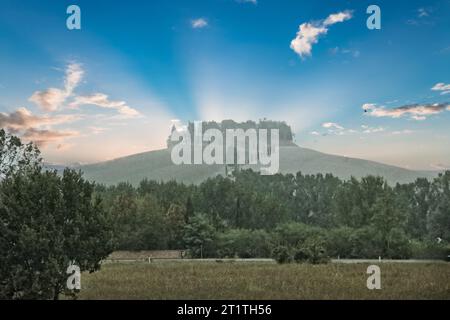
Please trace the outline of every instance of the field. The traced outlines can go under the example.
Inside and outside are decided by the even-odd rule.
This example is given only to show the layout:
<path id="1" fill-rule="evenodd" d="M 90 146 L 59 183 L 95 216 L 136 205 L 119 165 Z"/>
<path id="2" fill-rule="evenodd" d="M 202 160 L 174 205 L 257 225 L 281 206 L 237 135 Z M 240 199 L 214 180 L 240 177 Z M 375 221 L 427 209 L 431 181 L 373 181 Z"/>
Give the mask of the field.
<path id="1" fill-rule="evenodd" d="M 382 290 L 368 290 L 366 286 L 367 276 L 366 272 L 368 264 L 336 264 L 318 265 L 296 264 L 283 265 L 260 263 L 169 262 L 165 263 L 113 263 L 103 265 L 101 271 L 91 274 L 82 274 L 80 299 L 450 299 L 450 263 L 384 263 L 380 264 Z"/>

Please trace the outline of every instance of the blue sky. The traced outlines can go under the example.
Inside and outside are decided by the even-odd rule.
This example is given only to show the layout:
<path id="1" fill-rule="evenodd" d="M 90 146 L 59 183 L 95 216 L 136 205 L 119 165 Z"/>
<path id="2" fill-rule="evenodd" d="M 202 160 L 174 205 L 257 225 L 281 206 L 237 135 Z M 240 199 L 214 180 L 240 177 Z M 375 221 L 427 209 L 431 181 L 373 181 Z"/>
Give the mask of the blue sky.
<path id="1" fill-rule="evenodd" d="M 221 120 L 227 118 L 241 120 L 267 118 L 287 121 L 293 128 L 299 145 L 325 152 L 374 160 L 415 169 L 449 168 L 450 164 L 449 102 L 450 98 L 450 1 L 376 1 L 381 9 L 381 30 L 368 30 L 366 9 L 373 1 L 273 1 L 269 0 L 139 1 L 2 1 L 0 15 L 0 124 L 27 139 L 39 141 L 47 161 L 59 163 L 94 162 L 164 147 L 171 120 Z M 68 30 L 66 8 L 74 3 L 81 8 L 81 30 Z M 297 47 L 290 45 L 297 38 Z M 321 28 L 319 35 L 312 34 Z"/>

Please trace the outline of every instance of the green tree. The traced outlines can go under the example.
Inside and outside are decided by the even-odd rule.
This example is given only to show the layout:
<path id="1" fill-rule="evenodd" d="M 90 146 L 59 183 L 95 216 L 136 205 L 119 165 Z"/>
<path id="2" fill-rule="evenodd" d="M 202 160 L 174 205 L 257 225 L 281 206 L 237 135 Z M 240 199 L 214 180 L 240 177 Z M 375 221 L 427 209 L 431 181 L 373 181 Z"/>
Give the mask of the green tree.
<path id="1" fill-rule="evenodd" d="M 192 197 L 190 196 L 188 196 L 186 204 L 185 217 L 185 223 L 188 223 L 190 218 L 190 217 L 194 215 L 194 207 L 192 201 Z"/>
<path id="2" fill-rule="evenodd" d="M 450 171 L 446 171 L 445 173 L 439 175 L 433 182 L 432 188 L 433 198 L 433 202 L 427 222 L 429 233 L 430 240 L 442 239 L 440 240 L 450 243 Z"/>
<path id="3" fill-rule="evenodd" d="M 377 232 L 375 236 L 379 241 L 382 256 L 392 258 L 403 258 L 408 256 L 408 241 L 404 230 L 406 222 L 406 215 L 398 204 L 396 197 L 391 188 L 386 185 L 383 195 L 378 197 L 374 204 L 372 221 L 373 225 Z"/>
<path id="4" fill-rule="evenodd" d="M 186 224 L 185 220 L 185 216 L 186 212 L 181 205 L 173 204 L 169 206 L 166 216 L 167 233 L 169 246 L 172 249 L 178 249 L 182 248 L 183 242 L 183 229 Z"/>
<path id="5" fill-rule="evenodd" d="M 21 141 L 18 137 L 8 134 L 4 129 L 0 129 L 0 180 L 12 173 L 29 169 L 34 169 L 41 166 L 40 152 L 36 145 L 32 143 L 24 144 Z"/>
<path id="6" fill-rule="evenodd" d="M 186 247 L 189 251 L 190 255 L 194 258 L 203 258 L 209 256 L 213 253 L 212 245 L 216 237 L 215 228 L 209 223 L 208 219 L 205 215 L 200 213 L 196 213 L 190 220 L 188 224 L 184 228 L 184 242 Z"/>
<path id="7" fill-rule="evenodd" d="M 81 174 L 70 170 L 65 170 L 62 177 L 53 172 L 43 172 L 36 170 L 10 175 L 3 180 L 0 187 L 0 261 L 0 297 L 7 299 L 57 299 L 60 293 L 65 289 L 67 277 L 66 270 L 71 263 L 78 265 L 82 271 L 94 272 L 100 268 L 100 261 L 112 251 L 112 230 L 108 219 L 103 210 L 99 199 L 93 199 L 93 185 L 82 178 Z"/>
<path id="8" fill-rule="evenodd" d="M 321 228 L 300 223 L 285 223 L 280 225 L 275 228 L 275 241 L 279 244 L 291 247 L 298 247 L 302 245 L 308 238 L 315 237 L 321 237 L 325 235 L 325 230 Z"/>
<path id="9" fill-rule="evenodd" d="M 427 239 L 427 220 L 430 213 L 433 202 L 431 190 L 432 185 L 428 179 L 420 178 L 413 183 L 401 185 L 397 184 L 394 190 L 402 208 L 407 214 L 406 232 L 411 237 L 423 241 Z"/>
<path id="10" fill-rule="evenodd" d="M 162 250 L 167 249 L 170 237 L 167 231 L 168 229 L 166 218 L 158 202 L 154 196 L 150 194 L 145 194 L 147 195 L 137 198 L 137 224 L 135 233 L 135 237 L 137 245 L 137 249 L 144 250 Z"/>
<path id="11" fill-rule="evenodd" d="M 137 230 L 141 227 L 137 210 L 136 192 L 132 186 L 126 183 L 122 183 L 110 190 L 111 196 L 108 202 L 107 208 L 109 211 L 114 227 L 114 235 L 117 245 L 117 249 L 124 250 L 137 250 L 141 247 L 136 238 L 137 234 Z"/>
<path id="12" fill-rule="evenodd" d="M 355 258 L 359 257 L 357 254 L 355 257 L 355 248 L 354 244 L 352 240 L 354 233 L 355 235 L 356 230 L 352 228 L 343 226 L 345 227 L 341 227 L 332 229 L 327 232 L 327 250 L 330 256 L 334 258 Z"/>

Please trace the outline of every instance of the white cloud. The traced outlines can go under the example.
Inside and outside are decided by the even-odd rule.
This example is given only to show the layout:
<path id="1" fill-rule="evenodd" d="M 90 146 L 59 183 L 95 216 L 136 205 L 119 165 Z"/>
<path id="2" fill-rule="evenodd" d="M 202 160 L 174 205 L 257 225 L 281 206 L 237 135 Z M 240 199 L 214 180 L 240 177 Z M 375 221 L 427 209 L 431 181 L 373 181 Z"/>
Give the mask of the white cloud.
<path id="1" fill-rule="evenodd" d="M 65 74 L 64 89 L 50 88 L 43 91 L 37 91 L 28 99 L 35 103 L 44 110 L 50 112 L 54 112 L 61 108 L 61 107 L 68 98 L 73 96 L 73 100 L 69 103 L 69 107 L 74 108 L 83 105 L 95 105 L 104 108 L 114 109 L 118 111 L 121 118 L 130 118 L 139 116 L 141 114 L 136 110 L 127 105 L 125 101 L 115 101 L 109 100 L 108 95 L 101 93 L 97 93 L 90 95 L 83 96 L 75 95 L 74 91 L 83 78 L 84 72 L 79 63 L 72 63 L 67 66 Z"/>
<path id="2" fill-rule="evenodd" d="M 425 8 L 420 8 L 416 11 L 418 12 L 418 17 L 420 18 L 424 17 L 428 17 L 430 15 L 430 11 Z"/>
<path id="3" fill-rule="evenodd" d="M 46 96 L 35 92 L 34 97 L 48 103 L 46 108 L 32 109 L 23 108 L 7 110 L 0 110 L 0 127 L 4 127 L 9 132 L 20 137 L 25 141 L 33 140 L 42 147 L 43 157 L 48 161 L 54 163 L 92 162 L 101 161 L 139 152 L 164 148 L 166 143 L 168 122 L 175 117 L 164 104 L 159 101 L 151 94 L 147 83 L 143 84 L 136 81 L 135 77 L 128 77 L 127 72 L 121 73 L 114 70 L 115 75 L 127 84 L 127 94 L 132 95 L 134 104 L 139 105 L 142 110 L 150 110 L 151 117 L 141 114 L 130 106 L 127 99 L 121 99 L 121 95 L 110 97 L 96 91 L 81 92 L 81 84 L 85 79 L 80 64 L 64 66 L 61 72 L 61 84 L 56 84 L 54 89 L 57 94 Z M 89 111 L 83 114 L 74 110 L 66 110 L 72 106 L 83 108 L 76 103 L 89 102 L 97 103 Z M 114 84 L 110 90 L 116 94 L 123 91 Z M 134 148 L 129 144 L 132 139 L 139 148 Z M 62 99 L 48 100 L 59 94 Z M 113 130 L 114 126 L 123 125 L 117 130 Z M 73 126 L 69 126 L 74 122 L 81 119 Z M 109 131 L 101 135 L 105 130 Z M 39 90 L 48 88 L 38 88 Z"/>
<path id="4" fill-rule="evenodd" d="M 236 2 L 241 3 L 250 3 L 254 5 L 257 5 L 258 1 L 257 3 L 257 0 L 236 0 Z"/>
<path id="5" fill-rule="evenodd" d="M 431 15 L 433 11 L 433 9 L 432 8 L 428 8 L 420 7 L 422 8 L 418 8 L 416 12 L 416 16 L 406 21 L 407 24 L 416 26 L 425 25 L 434 25 L 435 23 L 432 19 Z"/>
<path id="6" fill-rule="evenodd" d="M 79 133 L 75 131 L 65 131 L 49 130 L 45 129 L 41 130 L 33 128 L 29 128 L 22 135 L 23 140 L 32 141 L 39 146 L 46 146 L 48 143 L 62 141 L 67 138 L 79 136 Z"/>
<path id="7" fill-rule="evenodd" d="M 418 121 L 422 121 L 426 120 L 426 116 L 414 115 L 412 115 L 411 118 Z"/>
<path id="8" fill-rule="evenodd" d="M 312 49 L 312 45 L 318 43 L 318 37 L 322 34 L 326 34 L 328 30 L 327 28 L 319 26 L 315 26 L 309 23 L 304 23 L 299 26 L 299 30 L 295 39 L 294 38 L 291 42 L 290 48 L 303 58 L 306 56 L 310 56 Z"/>
<path id="9" fill-rule="evenodd" d="M 360 55 L 361 54 L 359 50 L 355 49 L 343 49 L 339 47 L 335 47 L 328 50 L 331 55 L 336 55 L 340 53 L 342 54 L 349 55 L 350 55 L 354 58 L 358 58 Z"/>
<path id="10" fill-rule="evenodd" d="M 343 49 L 342 52 L 344 54 L 349 54 L 355 58 L 358 58 L 360 55 L 360 51 L 355 49 Z"/>
<path id="11" fill-rule="evenodd" d="M 26 108 L 20 108 L 15 111 L 10 113 L 6 113 L 0 112 L 0 127 L 3 127 L 13 134 L 20 135 L 23 140 L 36 142 L 35 143 L 40 146 L 44 146 L 50 142 L 61 141 L 66 138 L 78 136 L 78 132 L 74 131 L 59 131 L 51 129 L 49 127 L 79 120 L 82 117 L 78 115 L 57 115 L 53 116 L 47 115 L 40 116 L 34 115 Z"/>
<path id="12" fill-rule="evenodd" d="M 441 91 L 441 95 L 449 94 L 450 92 L 450 84 L 441 83 L 437 83 L 431 90 L 436 91 Z"/>
<path id="13" fill-rule="evenodd" d="M 347 10 L 348 11 L 341 12 L 334 14 L 329 15 L 325 21 L 323 22 L 324 26 L 329 26 L 334 24 L 337 23 L 343 22 L 352 18 L 352 12 Z"/>
<path id="14" fill-rule="evenodd" d="M 342 126 L 336 123 L 332 122 L 325 122 L 327 123 L 323 123 L 322 126 L 323 128 L 327 129 L 327 132 L 322 134 L 323 136 L 332 135 L 339 135 L 339 136 L 351 134 L 358 132 L 352 129 L 346 129 Z"/>
<path id="15" fill-rule="evenodd" d="M 125 101 L 115 101 L 109 99 L 108 95 L 101 93 L 94 93 L 96 94 L 85 96 L 79 96 L 75 97 L 73 102 L 72 102 L 69 107 L 76 108 L 83 105 L 93 105 L 109 109 L 114 109 L 118 111 L 120 115 L 129 118 L 136 117 L 140 115 L 138 111 L 128 106 Z"/>
<path id="16" fill-rule="evenodd" d="M 29 99 L 29 101 L 33 102 L 39 106 L 39 107 L 45 111 L 56 111 L 60 105 L 64 102 L 67 97 L 67 93 L 63 90 L 55 88 L 50 88 L 43 91 L 36 91 Z"/>
<path id="17" fill-rule="evenodd" d="M 191 24 L 192 28 L 197 29 L 203 28 L 208 26 L 208 23 L 206 19 L 202 18 L 198 18 L 198 19 L 191 20 Z"/>
<path id="18" fill-rule="evenodd" d="M 90 130 L 92 134 L 96 135 L 102 133 L 108 129 L 101 127 L 90 126 L 92 127 L 89 127 Z"/>
<path id="19" fill-rule="evenodd" d="M 12 130 L 17 131 L 28 129 L 32 127 L 38 127 L 56 125 L 75 121 L 80 119 L 82 117 L 79 115 L 57 115 L 53 116 L 45 115 L 42 116 L 34 115 L 26 108 L 20 108 L 15 111 L 10 113 L 6 113 L 0 112 L 0 127 L 8 128 Z"/>
<path id="20" fill-rule="evenodd" d="M 414 133 L 414 131 L 406 129 L 405 130 L 393 131 L 392 134 L 395 135 L 406 135 Z"/>
<path id="21" fill-rule="evenodd" d="M 362 108 L 369 116 L 378 117 L 382 117 L 399 118 L 404 116 L 408 116 L 412 119 L 421 121 L 422 120 L 426 120 L 427 116 L 435 115 L 440 113 L 446 109 L 448 110 L 450 109 L 450 105 L 445 103 L 423 104 L 414 104 L 401 106 L 396 108 L 388 109 L 383 106 L 378 107 L 376 104 L 367 103 L 362 106 Z"/>
<path id="22" fill-rule="evenodd" d="M 326 132 L 321 133 L 317 131 L 313 131 L 309 133 L 312 135 L 319 136 L 319 135 L 323 136 L 336 135 L 340 136 L 349 135 L 360 133 L 367 133 L 365 134 L 383 132 L 385 129 L 381 127 L 375 128 L 370 127 L 365 125 L 360 126 L 364 130 L 362 131 L 361 131 L 353 129 L 347 129 L 343 127 L 343 126 L 333 122 L 327 122 L 322 124 L 323 128 L 327 129 Z"/>
<path id="23" fill-rule="evenodd" d="M 80 64 L 76 63 L 73 63 L 69 64 L 66 71 L 65 88 L 65 89 L 69 94 L 70 95 L 76 87 L 81 81 L 84 74 L 84 70 L 82 69 Z"/>
<path id="24" fill-rule="evenodd" d="M 329 15 L 326 19 L 318 22 L 310 22 L 304 23 L 299 26 L 299 30 L 295 38 L 291 41 L 290 48 L 296 52 L 300 57 L 304 58 L 311 55 L 312 49 L 313 44 L 317 43 L 320 36 L 328 32 L 328 27 L 336 23 L 339 23 L 348 20 L 352 18 L 352 11 L 345 11 L 334 14 Z"/>
<path id="25" fill-rule="evenodd" d="M 74 90 L 81 81 L 84 73 L 82 69 L 80 64 L 72 63 L 67 66 L 65 76 L 64 85 L 64 89 L 53 88 L 49 88 L 43 91 L 37 91 L 33 93 L 29 100 L 39 106 L 43 110 L 48 112 L 52 112 L 57 111 L 67 98 L 71 96 Z"/>
<path id="26" fill-rule="evenodd" d="M 328 123 L 324 123 L 323 122 L 322 127 L 329 129 L 333 129 L 344 130 L 344 127 L 343 127 L 336 123 L 330 122 L 326 122 Z"/>
<path id="27" fill-rule="evenodd" d="M 368 134 L 383 132 L 386 130 L 382 127 L 370 127 L 366 125 L 361 125 L 362 130 L 363 128 L 363 133 Z"/>

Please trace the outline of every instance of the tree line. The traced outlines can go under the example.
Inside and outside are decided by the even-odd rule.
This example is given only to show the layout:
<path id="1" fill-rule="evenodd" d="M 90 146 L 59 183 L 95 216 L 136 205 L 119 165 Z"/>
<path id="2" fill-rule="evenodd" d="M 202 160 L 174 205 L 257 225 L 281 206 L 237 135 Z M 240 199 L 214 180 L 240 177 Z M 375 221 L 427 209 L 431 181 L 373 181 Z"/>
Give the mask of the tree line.
<path id="1" fill-rule="evenodd" d="M 257 122 L 249 120 L 245 122 L 236 122 L 233 120 L 224 120 L 220 122 L 212 121 L 202 121 L 202 127 L 203 133 L 210 129 L 216 129 L 220 131 L 224 137 L 226 134 L 226 130 L 231 129 L 231 130 L 240 129 L 244 131 L 251 129 L 265 129 L 269 131 L 272 129 L 277 129 L 279 133 L 280 144 L 289 144 L 293 142 L 294 138 L 294 134 L 290 126 L 283 121 L 275 121 L 266 119 L 262 119 Z M 194 128 L 194 123 L 189 121 L 186 127 L 191 137 L 194 137 L 195 133 Z M 170 148 L 174 146 L 174 142 L 172 142 L 169 135 L 167 142 L 167 147 Z M 174 124 L 171 129 L 172 133 L 177 128 Z"/>
<path id="2" fill-rule="evenodd" d="M 391 186 L 381 177 L 368 176 L 359 180 L 354 178 L 344 181 L 330 174 L 303 175 L 302 173 L 265 176 L 251 170 L 235 170 L 231 176 L 210 178 L 197 186 L 174 182 L 160 182 L 144 180 L 137 187 L 124 183 L 108 187 L 97 185 L 95 191 L 103 200 L 104 209 L 112 217 L 117 227 L 118 248 L 125 250 L 144 250 L 187 249 L 192 257 L 228 257 L 257 258 L 286 256 L 285 261 L 298 260 L 321 261 L 329 257 L 342 258 L 445 258 L 450 238 L 450 172 L 442 173 L 431 182 L 426 179 L 417 179 L 414 183 Z"/>

